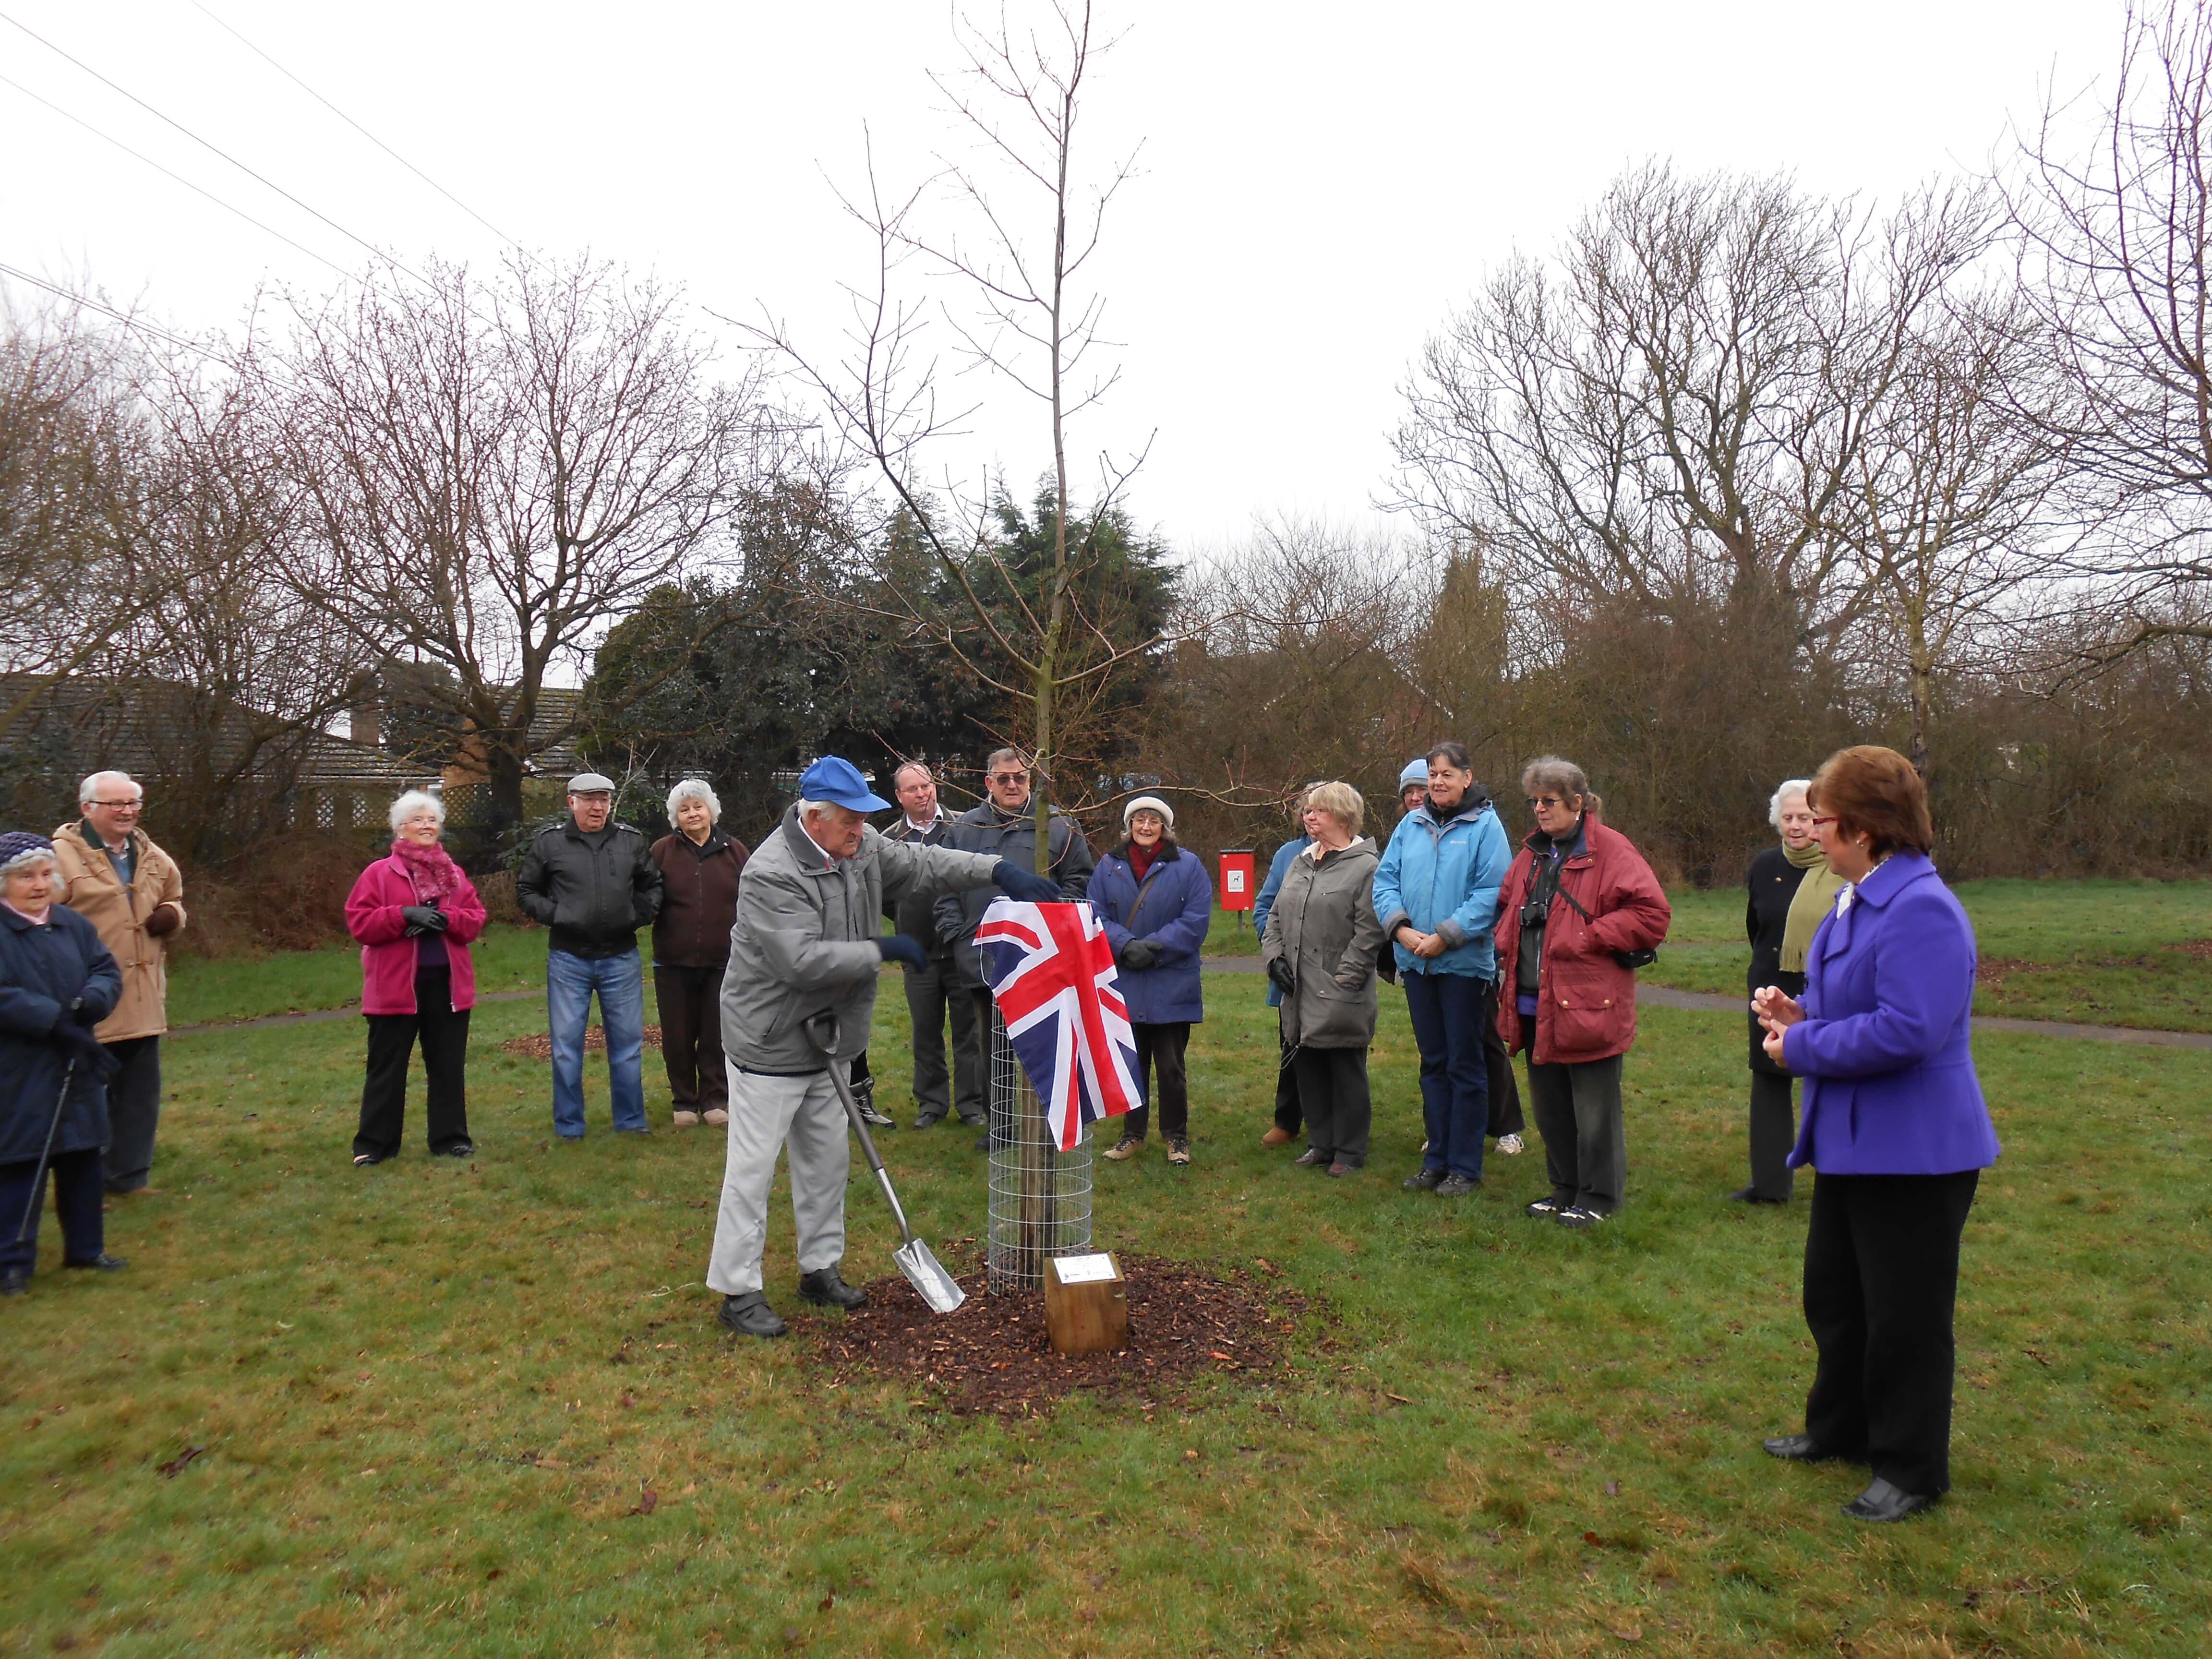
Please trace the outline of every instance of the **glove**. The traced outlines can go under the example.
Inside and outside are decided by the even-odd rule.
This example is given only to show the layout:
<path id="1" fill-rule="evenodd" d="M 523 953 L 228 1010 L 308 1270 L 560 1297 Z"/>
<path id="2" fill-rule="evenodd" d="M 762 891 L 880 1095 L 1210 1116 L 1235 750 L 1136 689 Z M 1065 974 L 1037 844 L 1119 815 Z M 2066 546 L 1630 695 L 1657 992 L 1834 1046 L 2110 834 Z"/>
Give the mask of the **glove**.
<path id="1" fill-rule="evenodd" d="M 1133 971 L 1144 971 L 1155 966 L 1159 959 L 1159 947 L 1145 939 L 1132 939 L 1124 945 L 1118 959 L 1121 966 Z"/>
<path id="2" fill-rule="evenodd" d="M 73 1023 L 64 1022 L 54 1028 L 52 1040 L 80 1072 L 89 1073 L 105 1080 L 120 1070 L 120 1062 L 112 1056 L 88 1028 Z"/>
<path id="3" fill-rule="evenodd" d="M 403 908 L 402 914 L 407 923 L 409 933 L 441 933 L 447 929 L 450 919 L 436 906 L 410 905 Z"/>
<path id="4" fill-rule="evenodd" d="M 902 933 L 881 937 L 877 941 L 884 962 L 896 962 L 915 969 L 926 969 L 928 965 L 927 954 L 921 942 L 909 936 Z"/>
<path id="5" fill-rule="evenodd" d="M 177 931 L 181 925 L 181 913 L 173 903 L 164 902 L 150 913 L 144 925 L 149 935 L 155 938 L 164 938 Z"/>
<path id="6" fill-rule="evenodd" d="M 1006 896 L 1018 902 L 1041 903 L 1061 902 L 1062 896 L 1056 884 L 1021 867 L 1012 860 L 1001 858 L 994 866 L 993 880 Z"/>
<path id="7" fill-rule="evenodd" d="M 81 996 L 73 1000 L 68 1013 L 69 1023 L 89 1030 L 97 1025 L 102 1017 L 88 1006 Z"/>
<path id="8" fill-rule="evenodd" d="M 1267 976 L 1275 986 L 1287 995 L 1295 989 L 1295 972 L 1285 958 L 1278 957 L 1269 961 L 1267 965 Z"/>

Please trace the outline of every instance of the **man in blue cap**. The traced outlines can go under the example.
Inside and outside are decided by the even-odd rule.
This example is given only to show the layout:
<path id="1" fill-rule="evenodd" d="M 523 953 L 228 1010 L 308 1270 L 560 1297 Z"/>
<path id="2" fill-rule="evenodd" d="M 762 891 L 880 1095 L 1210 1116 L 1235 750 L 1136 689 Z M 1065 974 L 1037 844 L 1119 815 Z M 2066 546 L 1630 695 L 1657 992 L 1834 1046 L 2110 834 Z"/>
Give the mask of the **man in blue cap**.
<path id="1" fill-rule="evenodd" d="M 865 1292 L 842 1281 L 843 1200 L 849 1165 L 848 1129 L 828 1068 L 845 1068 L 866 1047 L 879 970 L 887 961 L 921 968 L 928 960 L 924 943 L 902 934 L 880 935 L 884 908 L 924 894 L 970 890 L 994 884 L 1016 900 L 1050 903 L 1061 896 L 1054 884 L 1008 860 L 915 842 L 889 842 L 866 825 L 865 814 L 890 808 L 848 761 L 827 756 L 805 769 L 797 801 L 746 864 L 720 1005 L 730 1091 L 725 1177 L 707 1283 L 724 1296 L 720 1321 L 738 1334 L 774 1338 L 787 1329 L 761 1288 L 768 1201 L 779 1150 L 787 1147 L 801 1298 L 822 1305 L 851 1310 L 866 1303 Z M 836 1018 L 837 1053 L 825 1056 L 809 1039 L 807 1023 L 825 1012 Z"/>

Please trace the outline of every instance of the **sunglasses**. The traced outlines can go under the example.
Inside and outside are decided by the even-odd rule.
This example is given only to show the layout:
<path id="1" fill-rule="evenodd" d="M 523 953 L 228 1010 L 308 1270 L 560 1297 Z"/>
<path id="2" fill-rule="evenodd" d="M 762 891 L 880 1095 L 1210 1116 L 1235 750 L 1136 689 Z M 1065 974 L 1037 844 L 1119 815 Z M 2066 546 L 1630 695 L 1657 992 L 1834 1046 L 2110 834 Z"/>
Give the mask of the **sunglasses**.
<path id="1" fill-rule="evenodd" d="M 1029 781 L 1029 774 L 1025 772 L 992 773 L 988 776 L 988 781 L 1001 784 L 1009 784 Z"/>

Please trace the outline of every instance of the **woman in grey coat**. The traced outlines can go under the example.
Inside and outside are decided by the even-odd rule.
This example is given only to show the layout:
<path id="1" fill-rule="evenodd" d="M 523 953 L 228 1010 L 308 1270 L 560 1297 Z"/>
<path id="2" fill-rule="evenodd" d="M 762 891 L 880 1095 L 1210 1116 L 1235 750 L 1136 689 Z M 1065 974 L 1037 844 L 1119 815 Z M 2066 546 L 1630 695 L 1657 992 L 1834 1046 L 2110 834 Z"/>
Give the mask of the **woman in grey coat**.
<path id="1" fill-rule="evenodd" d="M 1328 782 L 1309 792 L 1304 814 L 1311 844 L 1292 860 L 1269 915 L 1261 951 L 1270 980 L 1284 992 L 1280 1012 L 1281 1044 L 1295 1074 L 1310 1145 L 1296 1164 L 1341 1177 L 1364 1165 L 1372 1113 L 1365 1061 L 1376 1026 L 1378 953 L 1384 939 L 1371 897 L 1378 856 L 1373 842 L 1361 836 L 1364 804 L 1358 791 L 1343 782 Z"/>

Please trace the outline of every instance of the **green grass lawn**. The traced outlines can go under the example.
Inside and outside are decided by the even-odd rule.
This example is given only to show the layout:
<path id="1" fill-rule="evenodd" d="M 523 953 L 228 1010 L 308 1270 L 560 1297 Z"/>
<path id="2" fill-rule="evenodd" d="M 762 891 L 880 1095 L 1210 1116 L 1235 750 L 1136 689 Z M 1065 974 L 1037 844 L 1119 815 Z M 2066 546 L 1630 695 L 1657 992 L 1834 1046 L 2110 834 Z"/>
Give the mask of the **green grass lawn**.
<path id="1" fill-rule="evenodd" d="M 313 951 L 222 959 L 185 957 L 173 960 L 169 968 L 168 1018 L 172 1026 L 226 1022 L 278 1013 L 357 1006 L 362 991 L 360 946 L 335 943 Z M 479 993 L 543 988 L 547 935 L 542 928 L 495 925 L 471 945 L 471 954 Z"/>
<path id="2" fill-rule="evenodd" d="M 1192 1055 L 1196 1164 L 1100 1166 L 1097 1240 L 1249 1273 L 1264 1255 L 1332 1317 L 1301 1322 L 1291 1376 L 1250 1389 L 1207 1378 L 1179 1400 L 1079 1399 L 1033 1422 L 952 1419 L 923 1385 L 863 1377 L 830 1389 L 810 1340 L 830 1320 L 795 1302 L 787 1204 L 772 1210 L 768 1274 L 795 1335 L 773 1346 L 725 1338 L 702 1279 L 722 1155 L 711 1131 L 612 1137 L 596 1059 L 587 1140 L 552 1139 L 544 1067 L 501 1054 L 500 1040 L 543 1025 L 529 1002 L 479 1011 L 471 1073 L 475 1162 L 347 1167 L 363 1039 L 356 1022 L 203 1034 L 172 1042 L 158 1198 L 117 1209 L 109 1244 L 133 1265 L 116 1277 L 58 1274 L 51 1226 L 34 1293 L 1 1306 L 0 1652 L 149 1654 L 1527 1655 L 2171 1656 L 2203 1651 L 2212 1625 L 2203 1509 L 2212 1455 L 2203 1356 L 2212 1335 L 2205 1054 L 2004 1036 L 1976 1045 L 2007 1152 L 1985 1183 L 1965 1245 L 1954 1496 L 1934 1514 L 1893 1529 L 1854 1527 L 1835 1511 L 1864 1477 L 1765 1458 L 1757 1437 L 1795 1425 L 1812 1358 L 1796 1304 L 1804 1206 L 1747 1212 L 1720 1200 L 1742 1176 L 1742 1035 L 1732 1016 L 1649 1011 L 1627 1073 L 1632 1189 L 1622 1218 L 1587 1238 L 1522 1218 L 1541 1152 L 1493 1161 L 1486 1191 L 1455 1207 L 1396 1189 L 1419 1141 L 1402 1000 L 1384 995 L 1373 1167 L 1331 1182 L 1260 1149 L 1276 1056 L 1255 980 L 1214 975 Z M 985 1181 L 967 1134 L 888 1135 L 902 1196 L 933 1240 L 981 1231 Z M 885 1274 L 896 1235 L 865 1176 L 851 1188 L 849 1275 Z M 887 975 L 875 1041 L 882 1100 L 905 1121 L 903 1002 Z M 207 1450 L 172 1478 L 158 1468 L 192 1445 Z"/>
<path id="3" fill-rule="evenodd" d="M 1974 1006 L 1978 1013 L 2193 1031 L 2212 1031 L 2212 883 L 2102 880 L 2035 882 L 2004 879 L 1960 883 L 1955 887 L 1974 924 L 1984 969 Z M 1743 939 L 1744 896 L 1741 889 L 1670 892 L 1675 921 L 1659 963 L 1642 974 L 1647 982 L 1731 994 L 1741 992 L 1749 957 Z"/>

